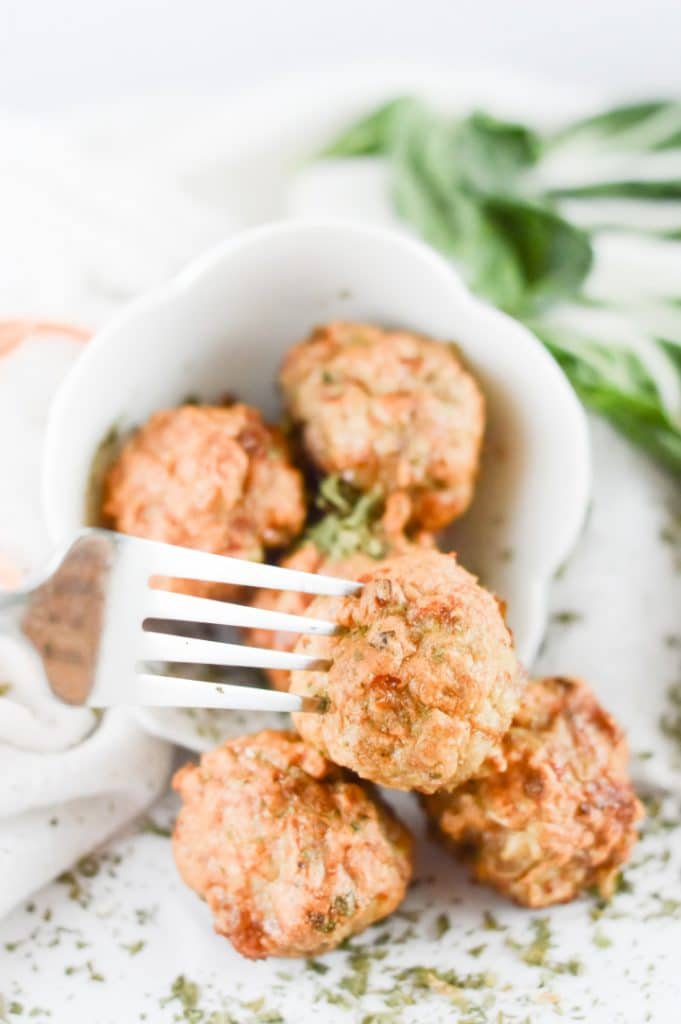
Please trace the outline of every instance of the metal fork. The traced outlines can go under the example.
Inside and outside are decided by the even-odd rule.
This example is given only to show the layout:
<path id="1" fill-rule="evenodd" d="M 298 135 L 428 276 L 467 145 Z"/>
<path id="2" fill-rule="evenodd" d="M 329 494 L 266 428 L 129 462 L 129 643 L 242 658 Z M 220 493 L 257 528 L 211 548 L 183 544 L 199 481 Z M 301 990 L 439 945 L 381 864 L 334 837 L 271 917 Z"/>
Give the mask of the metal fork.
<path id="1" fill-rule="evenodd" d="M 181 623 L 257 628 L 305 634 L 330 635 L 337 629 L 333 622 L 251 608 L 245 605 L 195 597 L 152 587 L 153 577 L 171 577 L 343 597 L 357 592 L 361 584 L 202 552 L 98 529 L 85 529 L 54 557 L 44 571 L 20 589 L 0 592 L 0 629 L 18 631 L 39 653 L 51 691 L 65 703 L 102 708 L 117 705 L 158 706 L 289 711 L 317 711 L 314 699 L 254 687 L 181 678 L 152 670 L 155 662 L 304 670 L 324 667 L 324 663 L 305 655 L 181 635 Z M 164 633 L 153 628 L 155 620 L 165 620 Z"/>

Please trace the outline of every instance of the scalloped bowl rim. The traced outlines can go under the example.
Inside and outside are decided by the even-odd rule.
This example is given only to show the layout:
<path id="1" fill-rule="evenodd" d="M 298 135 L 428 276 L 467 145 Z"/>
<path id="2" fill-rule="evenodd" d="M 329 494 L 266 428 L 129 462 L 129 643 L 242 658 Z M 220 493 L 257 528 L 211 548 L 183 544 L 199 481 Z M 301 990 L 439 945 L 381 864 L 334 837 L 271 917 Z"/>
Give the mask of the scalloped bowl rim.
<path id="1" fill-rule="evenodd" d="M 121 334 L 126 333 L 141 315 L 190 300 L 195 285 L 218 265 L 266 239 L 320 232 L 340 233 L 358 241 L 374 241 L 400 248 L 449 287 L 462 309 L 514 345 L 520 357 L 526 356 L 534 360 L 547 376 L 560 399 L 562 413 L 571 417 L 571 442 L 577 454 L 571 506 L 562 509 L 561 522 L 556 524 L 550 551 L 545 550 L 541 568 L 526 584 L 528 594 L 544 608 L 532 635 L 525 643 L 527 661 L 536 653 L 545 626 L 547 593 L 551 577 L 565 561 L 574 545 L 585 519 L 591 487 L 591 455 L 586 415 L 562 370 L 540 342 L 525 326 L 471 294 L 452 265 L 423 242 L 392 230 L 333 218 L 277 221 L 246 230 L 218 244 L 193 261 L 167 282 L 132 302 L 95 333 L 66 376 L 52 402 L 48 415 L 42 464 L 41 496 L 50 541 L 57 543 L 66 540 L 79 525 L 66 515 L 59 502 L 64 429 L 69 420 L 69 409 L 82 387 L 88 384 L 102 352 L 114 345 Z"/>

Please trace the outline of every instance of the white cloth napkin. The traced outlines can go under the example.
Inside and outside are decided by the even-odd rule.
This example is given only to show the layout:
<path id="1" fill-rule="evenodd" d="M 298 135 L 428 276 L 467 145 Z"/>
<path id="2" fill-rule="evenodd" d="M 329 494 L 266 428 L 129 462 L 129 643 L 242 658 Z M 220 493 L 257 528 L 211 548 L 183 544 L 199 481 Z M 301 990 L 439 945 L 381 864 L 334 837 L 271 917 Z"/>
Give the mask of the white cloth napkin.
<path id="1" fill-rule="evenodd" d="M 82 327 L 97 327 L 131 298 L 165 280 L 184 263 L 235 228 L 234 217 L 208 200 L 192 197 L 184 182 L 158 174 L 157 149 L 149 146 L 148 126 L 138 134 L 126 114 L 127 145 L 110 152 L 108 131 L 95 116 L 87 132 L 70 132 L 67 123 L 42 122 L 38 131 L 27 119 L 0 113 L 0 220 L 3 236 L 0 261 L 0 585 L 14 585 L 48 555 L 50 547 L 42 519 L 40 500 L 40 463 L 43 431 L 50 398 L 83 344 L 58 329 L 40 327 L 15 346 L 11 317 L 61 318 Z M 37 660 L 10 639 L 0 640 L 0 708 L 0 915 L 69 866 L 142 811 L 162 791 L 168 779 L 173 740 L 184 735 L 163 721 L 150 723 L 156 735 L 134 714 L 116 710 L 97 719 L 88 711 L 61 707 L 49 696 Z M 186 140 L 177 140 L 165 159 L 187 162 Z M 204 739 L 206 746 L 217 742 L 210 721 Z"/>
<path id="2" fill-rule="evenodd" d="M 37 666 L 13 641 L 0 641 L 0 674 L 12 680 L 10 694 L 2 699 L 0 714 L 0 916 L 49 879 L 55 877 L 138 814 L 158 796 L 169 775 L 171 746 L 146 734 L 126 709 L 108 710 L 100 720 L 91 712 L 57 707 L 46 697 L 37 696 L 43 685 Z M 18 691 L 17 700 L 10 697 L 15 686 Z"/>
<path id="3" fill-rule="evenodd" d="M 63 706 L 49 694 L 38 657 L 17 638 L 0 635 L 0 916 L 44 883 L 55 877 L 145 809 L 163 790 L 170 770 L 171 744 L 147 734 L 128 711 L 116 708 L 100 716 L 90 710 Z M 43 329 L 0 358 L 0 479 L 4 481 L 0 515 L 0 541 L 4 542 L 1 570 L 5 584 L 37 564 L 49 547 L 39 511 L 39 464 L 44 420 L 51 391 L 78 351 L 75 343 Z"/>

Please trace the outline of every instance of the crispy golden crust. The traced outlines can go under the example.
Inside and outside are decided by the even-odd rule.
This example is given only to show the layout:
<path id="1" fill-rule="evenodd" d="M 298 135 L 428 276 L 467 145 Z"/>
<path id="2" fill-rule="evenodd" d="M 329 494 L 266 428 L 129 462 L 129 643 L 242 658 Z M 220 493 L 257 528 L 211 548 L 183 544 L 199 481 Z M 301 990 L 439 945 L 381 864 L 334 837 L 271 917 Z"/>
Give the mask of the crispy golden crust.
<path id="1" fill-rule="evenodd" d="M 423 548 L 434 548 L 434 540 L 430 534 L 421 533 L 410 542 L 404 534 L 405 507 L 404 496 L 395 494 L 389 499 L 382 520 L 377 524 L 375 533 L 387 554 L 378 559 L 360 551 L 339 560 L 326 556 L 314 542 L 309 541 L 282 560 L 281 565 L 295 570 L 322 574 L 349 579 L 354 579 L 376 567 L 387 555 L 405 552 L 416 547 Z M 252 603 L 256 608 L 300 615 L 305 614 L 313 599 L 312 595 L 291 591 L 275 591 L 270 589 L 258 591 Z M 246 640 L 250 645 L 264 648 L 289 652 L 294 650 L 299 636 L 290 632 L 275 632 L 263 629 L 254 629 L 247 632 Z M 285 691 L 289 689 L 291 673 L 287 670 L 273 669 L 265 671 L 273 687 Z"/>
<path id="2" fill-rule="evenodd" d="M 507 769 L 468 783 L 452 793 L 435 794 L 425 800 L 426 809 L 444 837 L 470 858 L 474 875 L 525 906 L 540 907 L 571 900 L 584 888 L 596 886 L 605 897 L 611 895 L 618 868 L 627 860 L 637 835 L 635 825 L 643 813 L 627 774 L 627 748 L 624 736 L 610 715 L 600 706 L 588 686 L 580 680 L 555 677 L 531 681 L 504 744 Z"/>
<path id="3" fill-rule="evenodd" d="M 495 764 L 500 756 L 502 739 L 517 708 L 523 679 L 508 632 L 494 597 L 477 584 L 476 579 L 457 564 L 455 556 L 427 550 L 392 557 L 359 578 L 365 583 L 360 595 L 343 599 L 316 598 L 308 613 L 339 622 L 341 632 L 331 637 L 301 637 L 295 650 L 330 661 L 328 672 L 292 672 L 292 692 L 325 697 L 329 705 L 326 714 L 296 714 L 293 721 L 304 739 L 327 756 L 372 781 L 400 789 L 414 789 L 427 793 L 457 785 L 474 775 L 485 761 Z"/>
<path id="4" fill-rule="evenodd" d="M 203 755 L 199 765 L 189 764 L 178 771 L 172 783 L 184 801 L 173 833 L 173 852 L 182 879 L 207 902 L 214 916 L 216 932 L 225 935 L 239 952 L 250 958 L 315 955 L 327 951 L 392 912 L 403 899 L 411 874 L 411 839 L 406 829 L 370 791 L 307 746 L 293 733 L 268 730 L 228 742 L 220 748 Z"/>
<path id="5" fill-rule="evenodd" d="M 302 475 L 289 462 L 286 447 L 278 432 L 266 426 L 256 410 L 240 403 L 229 407 L 189 406 L 158 412 L 131 438 L 107 476 L 104 489 L 103 516 L 113 528 L 134 535 L 261 562 L 266 548 L 284 546 L 302 530 L 305 514 Z M 234 587 L 175 580 L 171 589 L 215 597 L 228 597 L 234 594 Z"/>
<path id="6" fill-rule="evenodd" d="M 317 328 L 310 338 L 289 349 L 279 377 L 290 414 L 302 427 L 305 446 L 313 461 L 328 473 L 338 473 L 363 491 L 379 488 L 385 494 L 402 491 L 410 496 L 413 521 L 429 531 L 437 531 L 465 511 L 472 497 L 484 427 L 484 400 L 473 377 L 464 370 L 453 346 L 404 331 L 389 331 L 362 324 L 337 322 Z"/>

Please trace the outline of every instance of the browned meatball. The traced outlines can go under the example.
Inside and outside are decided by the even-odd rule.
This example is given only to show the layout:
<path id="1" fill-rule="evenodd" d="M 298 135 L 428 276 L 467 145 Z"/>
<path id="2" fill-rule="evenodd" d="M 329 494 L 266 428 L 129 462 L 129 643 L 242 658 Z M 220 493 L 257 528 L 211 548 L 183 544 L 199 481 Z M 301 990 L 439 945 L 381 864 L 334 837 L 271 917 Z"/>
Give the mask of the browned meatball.
<path id="1" fill-rule="evenodd" d="M 298 713 L 293 718 L 303 738 L 337 763 L 372 781 L 393 787 L 430 793 L 441 788 L 451 788 L 473 776 L 484 762 L 500 760 L 502 739 L 517 708 L 523 680 L 508 631 L 494 596 L 479 586 L 475 578 L 458 565 L 455 556 L 433 551 L 421 551 L 391 558 L 358 578 L 365 584 L 359 595 L 345 598 L 316 598 L 309 608 L 310 615 L 339 622 L 340 632 L 330 637 L 303 637 L 295 649 L 329 662 L 328 671 L 292 672 L 291 691 L 322 698 L 327 709 L 325 714 Z"/>
<path id="2" fill-rule="evenodd" d="M 466 510 L 472 498 L 484 426 L 484 401 L 476 382 L 463 368 L 454 347 L 407 331 L 389 331 L 362 324 L 337 322 L 316 329 L 310 338 L 289 350 L 280 375 L 286 404 L 294 421 L 302 425 L 304 444 L 312 460 L 327 473 L 338 473 L 365 492 L 376 488 L 386 494 L 400 490 L 410 495 L 413 521 L 429 531 L 437 531 Z"/>
<path id="3" fill-rule="evenodd" d="M 636 838 L 635 824 L 643 813 L 627 774 L 627 746 L 621 730 L 582 680 L 561 678 L 547 678 L 530 683 L 504 743 L 506 769 L 468 783 L 452 793 L 437 794 L 425 800 L 426 808 L 444 837 L 464 855 L 470 855 L 474 876 L 525 906 L 540 907 L 571 900 L 584 888 L 596 886 L 605 897 L 611 895 L 618 868 L 627 860 Z"/>
<path id="4" fill-rule="evenodd" d="M 158 412 L 129 440 L 105 481 L 103 511 L 106 522 L 121 532 L 220 554 L 262 562 L 266 548 L 284 546 L 301 531 L 305 516 L 302 477 L 289 461 L 286 447 L 279 433 L 265 425 L 256 409 L 237 403 L 229 407 L 187 406 Z M 229 586 L 173 580 L 172 589 L 216 597 L 230 597 L 235 589 Z"/>
<path id="5" fill-rule="evenodd" d="M 344 519 L 328 516 L 310 532 L 310 539 L 281 562 L 282 566 L 300 571 L 318 573 L 355 580 L 363 573 L 369 571 L 390 554 L 400 553 L 417 547 L 434 547 L 434 541 L 430 535 L 421 533 L 410 542 L 403 532 L 410 505 L 404 495 L 394 494 L 389 499 L 383 516 L 378 521 L 360 528 L 353 521 L 353 512 Z M 291 614 L 304 615 L 314 596 L 294 591 L 279 591 L 267 589 L 258 592 L 253 602 L 254 607 Z M 290 652 L 294 650 L 299 636 L 290 632 L 276 632 L 264 629 L 253 629 L 247 633 L 247 642 L 253 646 Z M 266 673 L 272 685 L 279 690 L 288 690 L 290 682 L 290 671 L 281 669 L 269 669 Z"/>
<path id="6" fill-rule="evenodd" d="M 294 733 L 267 731 L 226 742 L 221 748 L 203 755 L 199 765 L 189 764 L 176 773 L 173 784 L 183 801 L 172 838 L 176 864 L 183 880 L 207 902 L 214 916 L 216 932 L 226 936 L 245 957 L 305 956 L 323 953 L 392 912 L 403 899 L 412 871 L 410 834 L 372 792 L 304 744 Z"/>

